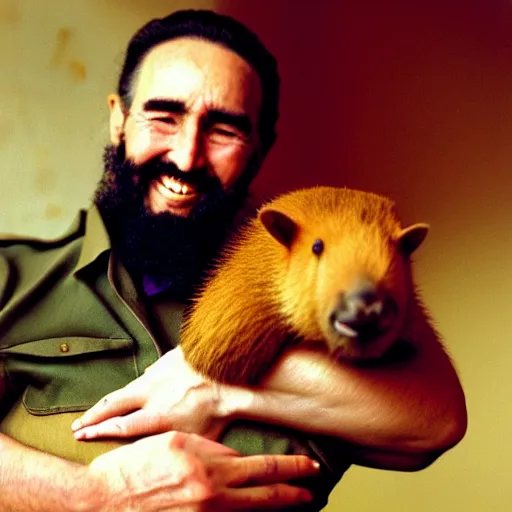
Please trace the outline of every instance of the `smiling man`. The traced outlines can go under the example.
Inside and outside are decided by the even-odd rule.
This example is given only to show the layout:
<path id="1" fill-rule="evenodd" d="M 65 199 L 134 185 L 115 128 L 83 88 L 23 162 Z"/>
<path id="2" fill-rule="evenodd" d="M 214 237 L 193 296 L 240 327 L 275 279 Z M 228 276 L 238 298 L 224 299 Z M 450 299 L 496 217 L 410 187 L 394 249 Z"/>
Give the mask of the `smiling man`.
<path id="1" fill-rule="evenodd" d="M 131 39 L 116 94 L 109 96 L 111 144 L 105 149 L 105 169 L 91 206 L 61 239 L 52 241 L 13 239 L 0 242 L 0 488 L 2 510 L 259 510 L 296 506 L 301 510 L 318 510 L 324 506 L 330 491 L 351 462 L 392 469 L 413 470 L 425 467 L 462 438 L 467 424 L 464 397 L 456 374 L 445 352 L 435 346 L 421 347 L 410 358 L 366 370 L 334 364 L 323 355 L 298 350 L 285 355 L 264 388 L 238 389 L 203 381 L 186 365 L 177 346 L 183 310 L 244 207 L 249 186 L 274 141 L 278 109 L 279 80 L 275 60 L 252 33 L 233 19 L 207 11 L 182 11 L 148 23 Z M 78 440 L 102 437 L 144 437 L 126 446 L 98 441 L 80 442 L 71 434 L 71 423 Z M 77 422 L 79 415 L 110 392 L 109 396 Z M 95 425 L 100 420 L 123 413 L 131 414 Z M 222 441 L 227 447 L 196 434 Z"/>
<path id="2" fill-rule="evenodd" d="M 260 140 L 259 125 L 262 96 L 261 80 L 253 67 L 239 55 L 220 45 L 196 37 L 175 39 L 158 44 L 149 52 L 132 76 L 130 86 L 126 92 L 109 96 L 111 145 L 105 153 L 106 170 L 95 200 L 115 245 L 120 248 L 119 254 L 133 275 L 142 279 L 149 294 L 164 287 L 173 287 L 176 294 L 186 298 L 223 240 L 227 229 L 246 198 L 248 185 L 269 147 L 263 147 Z"/>
<path id="3" fill-rule="evenodd" d="M 261 87 L 258 75 L 252 67 L 239 56 L 226 48 L 197 39 L 187 38 L 161 43 L 148 54 L 137 72 L 135 94 L 128 110 L 122 99 L 117 95 L 110 96 L 111 120 L 111 139 L 117 146 L 126 134 L 126 158 L 139 166 L 157 158 L 163 162 L 172 162 L 175 166 L 168 175 L 164 170 L 149 183 L 146 207 L 153 213 L 167 212 L 179 216 L 187 216 L 208 193 L 208 178 L 225 190 L 232 189 L 239 178 L 259 149 L 258 122 L 261 105 Z M 187 178 L 189 171 L 204 172 L 195 183 Z"/>

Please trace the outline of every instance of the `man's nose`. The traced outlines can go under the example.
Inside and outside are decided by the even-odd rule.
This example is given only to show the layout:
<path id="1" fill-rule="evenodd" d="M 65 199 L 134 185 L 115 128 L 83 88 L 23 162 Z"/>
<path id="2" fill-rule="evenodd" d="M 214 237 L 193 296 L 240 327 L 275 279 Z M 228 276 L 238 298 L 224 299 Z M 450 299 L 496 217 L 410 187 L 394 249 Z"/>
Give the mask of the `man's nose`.
<path id="1" fill-rule="evenodd" d="M 205 165 L 204 141 L 202 136 L 202 132 L 198 123 L 194 122 L 183 123 L 179 131 L 172 139 L 167 156 L 170 161 L 174 162 L 179 169 L 185 172 L 196 169 Z"/>

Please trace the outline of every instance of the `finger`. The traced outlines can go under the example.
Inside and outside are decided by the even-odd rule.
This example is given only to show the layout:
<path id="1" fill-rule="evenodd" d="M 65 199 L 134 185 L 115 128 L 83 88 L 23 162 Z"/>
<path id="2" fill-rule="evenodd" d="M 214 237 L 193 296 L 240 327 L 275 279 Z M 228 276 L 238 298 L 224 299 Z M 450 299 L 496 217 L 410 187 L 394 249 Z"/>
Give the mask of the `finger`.
<path id="1" fill-rule="evenodd" d="M 81 428 L 73 433 L 76 440 L 86 440 L 109 437 L 118 438 L 126 438 L 161 433 L 166 431 L 170 428 L 164 416 L 157 413 L 151 413 L 146 410 L 142 409 L 125 416 L 109 418 L 102 422 Z"/>
<path id="2" fill-rule="evenodd" d="M 316 475 L 320 469 L 320 463 L 305 456 L 299 455 L 258 455 L 254 456 L 242 457 L 226 462 L 226 471 L 221 475 L 226 486 L 240 486 L 261 485 L 277 483 L 299 478 L 304 478 Z"/>
<path id="3" fill-rule="evenodd" d="M 311 502 L 313 498 L 312 494 L 306 489 L 281 483 L 248 488 L 230 489 L 225 489 L 218 491 L 216 496 L 212 503 L 210 510 L 277 510 L 286 507 L 298 505 Z"/>
<path id="4" fill-rule="evenodd" d="M 107 395 L 88 410 L 79 418 L 73 422 L 71 427 L 74 432 L 79 429 L 105 420 L 114 416 L 120 416 L 128 413 L 142 406 L 143 402 L 142 396 L 137 391 L 136 387 L 129 384 L 125 387 L 115 391 Z"/>

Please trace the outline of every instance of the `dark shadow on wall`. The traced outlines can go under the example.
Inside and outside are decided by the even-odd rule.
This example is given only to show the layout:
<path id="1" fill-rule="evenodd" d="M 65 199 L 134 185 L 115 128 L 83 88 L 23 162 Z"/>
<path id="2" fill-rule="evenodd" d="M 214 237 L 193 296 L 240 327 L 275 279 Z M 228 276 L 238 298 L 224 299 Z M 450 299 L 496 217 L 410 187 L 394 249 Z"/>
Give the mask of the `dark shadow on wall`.
<path id="1" fill-rule="evenodd" d="M 510 137 L 512 129 L 512 3 L 507 0 L 459 0 L 399 2 L 260 0 L 256 1 L 218 0 L 218 9 L 239 19 L 255 30 L 278 58 L 282 77 L 282 100 L 278 142 L 255 183 L 255 190 L 261 193 L 278 192 L 294 187 L 319 183 L 367 188 L 394 195 L 406 195 L 411 188 L 428 189 L 434 168 L 440 182 L 436 186 L 452 193 L 453 186 L 465 188 L 461 175 L 473 174 L 472 186 L 485 185 L 491 166 L 495 179 L 505 179 L 512 164 Z"/>

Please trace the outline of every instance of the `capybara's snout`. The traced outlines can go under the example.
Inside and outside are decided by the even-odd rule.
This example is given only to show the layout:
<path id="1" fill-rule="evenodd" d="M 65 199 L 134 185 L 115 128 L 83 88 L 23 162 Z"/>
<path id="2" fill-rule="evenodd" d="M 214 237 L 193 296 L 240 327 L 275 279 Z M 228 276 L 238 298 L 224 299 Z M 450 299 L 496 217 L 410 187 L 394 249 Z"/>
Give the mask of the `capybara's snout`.
<path id="1" fill-rule="evenodd" d="M 345 342 L 348 338 L 354 342 L 368 344 L 380 337 L 390 329 L 397 318 L 398 310 L 397 303 L 390 293 L 378 287 L 376 283 L 368 280 L 362 280 L 354 287 L 348 291 L 340 292 L 335 306 L 330 315 L 330 323 L 335 332 L 340 336 L 340 343 Z"/>

